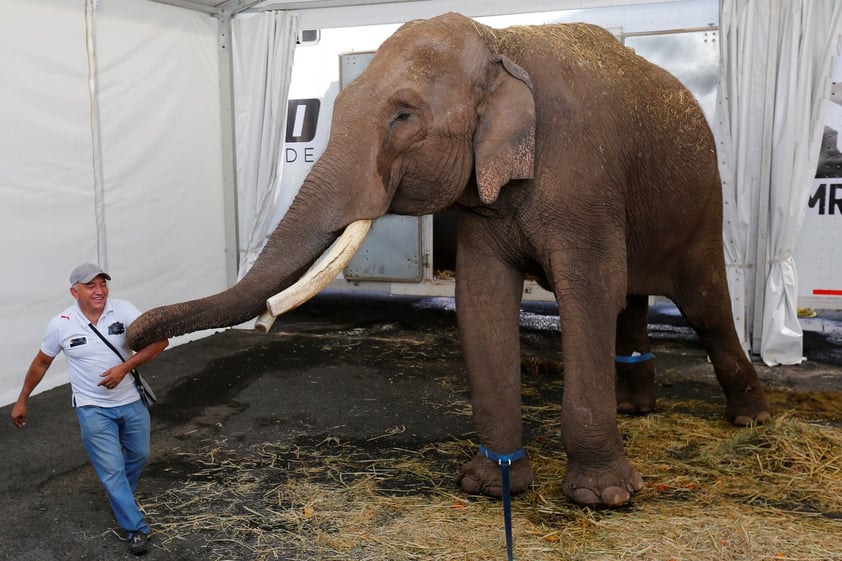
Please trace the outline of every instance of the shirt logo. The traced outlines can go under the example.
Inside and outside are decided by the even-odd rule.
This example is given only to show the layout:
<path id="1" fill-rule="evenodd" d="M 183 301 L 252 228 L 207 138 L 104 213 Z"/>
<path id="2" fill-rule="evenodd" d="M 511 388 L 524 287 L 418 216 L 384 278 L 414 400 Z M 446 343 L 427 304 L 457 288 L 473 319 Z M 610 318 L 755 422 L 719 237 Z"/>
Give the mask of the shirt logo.
<path id="1" fill-rule="evenodd" d="M 125 328 L 123 323 L 119 322 L 115 322 L 108 326 L 108 335 L 119 335 L 125 333 Z"/>
<path id="2" fill-rule="evenodd" d="M 82 337 L 74 338 L 70 340 L 69 344 L 70 348 L 72 348 L 86 344 L 86 337 Z"/>

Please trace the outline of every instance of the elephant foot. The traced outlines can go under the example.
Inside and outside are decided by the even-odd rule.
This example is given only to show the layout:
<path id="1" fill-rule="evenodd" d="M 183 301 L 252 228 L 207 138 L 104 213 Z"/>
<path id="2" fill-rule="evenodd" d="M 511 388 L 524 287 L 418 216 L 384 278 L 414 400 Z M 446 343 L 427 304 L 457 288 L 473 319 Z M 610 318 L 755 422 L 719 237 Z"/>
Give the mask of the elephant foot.
<path id="1" fill-rule="evenodd" d="M 620 392 L 618 387 L 617 396 L 617 412 L 622 414 L 633 415 L 640 415 L 650 413 L 655 410 L 656 404 L 656 400 L 654 394 L 633 394 Z"/>
<path id="2" fill-rule="evenodd" d="M 484 495 L 498 498 L 502 497 L 502 481 L 501 466 L 482 455 L 478 454 L 474 458 L 461 467 L 455 481 L 466 493 L 476 495 Z M 512 494 L 520 493 L 528 489 L 534 478 L 533 472 L 527 458 L 521 458 L 513 463 L 510 468 L 510 488 Z"/>
<path id="3" fill-rule="evenodd" d="M 772 415 L 764 393 L 760 388 L 748 388 L 743 392 L 734 394 L 727 396 L 726 417 L 734 426 L 750 426 L 770 422 Z"/>
<path id="4" fill-rule="evenodd" d="M 645 486 L 642 478 L 623 458 L 608 468 L 599 468 L 570 464 L 562 488 L 565 495 L 571 500 L 579 505 L 592 507 L 597 506 L 619 507 L 628 503 L 634 493 L 639 491 Z"/>
<path id="5" fill-rule="evenodd" d="M 639 365 L 617 365 L 617 373 L 615 391 L 617 406 L 617 412 L 624 414 L 647 414 L 655 410 L 656 396 L 654 378 L 654 371 L 650 362 Z"/>

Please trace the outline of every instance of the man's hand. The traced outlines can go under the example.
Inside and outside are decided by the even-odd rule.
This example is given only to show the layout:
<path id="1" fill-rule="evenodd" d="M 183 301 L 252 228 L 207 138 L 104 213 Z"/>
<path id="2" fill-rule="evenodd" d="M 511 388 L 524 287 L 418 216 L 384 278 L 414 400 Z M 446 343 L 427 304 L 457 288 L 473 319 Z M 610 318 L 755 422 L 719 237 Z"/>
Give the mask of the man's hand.
<path id="1" fill-rule="evenodd" d="M 113 389 L 121 382 L 128 372 L 125 368 L 124 363 L 111 368 L 100 375 L 103 379 L 96 385 L 103 386 L 109 389 Z"/>
<path id="2" fill-rule="evenodd" d="M 97 386 L 104 386 L 109 389 L 112 389 L 118 385 L 128 373 L 156 357 L 168 346 L 168 340 L 164 339 L 150 344 L 136 353 L 132 354 L 124 363 L 115 366 L 100 375 L 103 379 Z"/>
<path id="3" fill-rule="evenodd" d="M 19 396 L 12 413 L 12 420 L 16 427 L 22 428 L 26 425 L 27 407 L 27 401 L 31 393 L 40 382 L 55 358 L 52 357 L 39 350 L 33 360 L 27 372 L 25 380 Z"/>
<path id="4" fill-rule="evenodd" d="M 14 407 L 12 413 L 12 420 L 14 424 L 18 429 L 23 428 L 26 424 L 27 408 L 25 403 L 18 402 Z"/>

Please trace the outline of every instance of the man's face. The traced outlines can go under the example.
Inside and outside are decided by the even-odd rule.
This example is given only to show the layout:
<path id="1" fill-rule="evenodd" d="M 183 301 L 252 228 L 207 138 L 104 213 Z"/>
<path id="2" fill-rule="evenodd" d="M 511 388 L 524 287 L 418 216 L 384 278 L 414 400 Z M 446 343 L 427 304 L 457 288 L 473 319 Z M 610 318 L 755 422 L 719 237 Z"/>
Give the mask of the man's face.
<path id="1" fill-rule="evenodd" d="M 78 302 L 80 306 L 83 310 L 90 310 L 103 311 L 108 295 L 108 291 L 107 280 L 102 276 L 98 276 L 88 283 L 78 283 L 72 286 L 70 290 L 72 295 Z"/>

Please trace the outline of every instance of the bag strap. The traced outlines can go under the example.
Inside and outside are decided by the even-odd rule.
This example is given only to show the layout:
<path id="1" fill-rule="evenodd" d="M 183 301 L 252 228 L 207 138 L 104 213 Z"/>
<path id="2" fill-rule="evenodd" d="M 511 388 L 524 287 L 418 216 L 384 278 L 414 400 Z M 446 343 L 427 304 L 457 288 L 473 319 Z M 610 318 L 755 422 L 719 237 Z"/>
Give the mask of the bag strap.
<path id="1" fill-rule="evenodd" d="M 131 373 L 133 377 L 135 385 L 145 405 L 148 407 L 157 402 L 157 398 L 152 390 L 141 377 L 137 369 L 132 369 Z M 115 346 L 110 343 L 96 328 L 90 321 L 88 325 L 92 330 L 125 364 L 125 359 Z"/>
<path id="2" fill-rule="evenodd" d="M 117 348 L 102 335 L 90 321 L 88 325 L 93 331 L 124 363 L 126 361 L 122 354 L 119 352 Z"/>
<path id="3" fill-rule="evenodd" d="M 89 322 L 88 326 L 92 329 L 95 334 L 122 360 L 120 361 L 127 362 L 123 356 L 115 346 L 102 335 L 102 333 L 97 330 L 93 323 Z M 138 371 L 132 368 L 131 373 L 135 380 L 136 384 L 140 384 L 140 380 Z"/>

